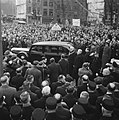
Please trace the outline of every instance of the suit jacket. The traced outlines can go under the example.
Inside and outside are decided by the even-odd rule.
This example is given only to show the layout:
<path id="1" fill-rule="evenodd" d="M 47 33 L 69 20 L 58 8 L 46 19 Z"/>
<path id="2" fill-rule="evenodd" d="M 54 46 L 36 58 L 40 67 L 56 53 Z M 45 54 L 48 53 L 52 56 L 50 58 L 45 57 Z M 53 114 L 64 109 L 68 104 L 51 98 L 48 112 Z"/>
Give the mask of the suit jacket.
<path id="1" fill-rule="evenodd" d="M 64 83 L 57 81 L 58 82 L 53 82 L 51 85 L 51 93 L 54 95 L 57 88 L 58 87 L 63 85 Z"/>
<path id="2" fill-rule="evenodd" d="M 0 96 L 5 96 L 5 98 L 6 96 L 5 101 L 8 106 L 10 106 L 14 104 L 13 101 L 14 96 L 16 93 L 16 88 L 12 87 L 11 87 L 8 85 L 4 85 L 0 87 Z"/>
<path id="3" fill-rule="evenodd" d="M 37 87 L 41 87 L 42 80 L 42 76 L 41 71 L 34 67 L 32 68 L 28 68 L 26 71 L 25 77 L 26 79 L 27 75 L 33 75 L 34 76 L 34 80 L 33 84 L 37 86 Z"/>
<path id="4" fill-rule="evenodd" d="M 82 91 L 87 91 L 87 83 L 83 83 L 82 85 L 77 87 L 77 97 L 79 98 Z"/>
<path id="5" fill-rule="evenodd" d="M 49 75 L 50 79 L 51 84 L 52 83 L 57 81 L 59 75 L 60 75 L 62 71 L 60 65 L 57 63 L 54 62 L 48 65 L 48 73 L 50 76 Z"/>
<path id="6" fill-rule="evenodd" d="M 35 101 L 34 102 L 34 107 L 36 108 L 40 108 L 45 109 L 46 105 L 45 107 L 46 103 L 46 100 L 47 98 L 53 96 L 51 94 L 47 96 L 43 96 L 39 99 Z"/>
<path id="7" fill-rule="evenodd" d="M 27 90 L 24 89 L 22 90 L 17 91 L 16 95 L 15 93 L 15 97 L 17 100 L 17 102 L 21 102 L 19 101 L 20 99 L 21 92 L 22 94 L 25 90 L 26 91 L 30 94 L 31 102 L 32 106 L 34 104 L 34 100 L 35 101 L 38 99 L 37 94 L 34 93 L 29 90 L 31 89 Z"/>
<path id="8" fill-rule="evenodd" d="M 69 72 L 69 64 L 68 60 L 63 58 L 64 59 L 60 59 L 59 62 L 60 65 L 62 70 L 62 74 L 66 76 Z"/>
<path id="9" fill-rule="evenodd" d="M 25 81 L 25 78 L 21 75 L 17 75 L 13 77 L 10 82 L 10 85 L 14 87 L 18 90 L 20 86 L 21 87 L 22 86 L 24 81 Z"/>
<path id="10" fill-rule="evenodd" d="M 62 95 L 62 97 L 66 95 L 67 94 L 66 89 L 69 85 L 68 84 L 64 84 L 64 85 L 57 87 L 56 92 L 54 93 L 58 93 Z"/>
<path id="11" fill-rule="evenodd" d="M 56 114 L 59 120 L 70 120 L 71 118 L 71 114 L 69 110 L 65 108 L 61 105 L 59 106 L 57 106 L 56 110 Z"/>
<path id="12" fill-rule="evenodd" d="M 76 102 L 77 101 L 73 94 L 74 93 L 70 93 L 68 94 L 63 97 L 63 101 L 67 104 L 69 108 L 73 107 L 73 106 Z"/>

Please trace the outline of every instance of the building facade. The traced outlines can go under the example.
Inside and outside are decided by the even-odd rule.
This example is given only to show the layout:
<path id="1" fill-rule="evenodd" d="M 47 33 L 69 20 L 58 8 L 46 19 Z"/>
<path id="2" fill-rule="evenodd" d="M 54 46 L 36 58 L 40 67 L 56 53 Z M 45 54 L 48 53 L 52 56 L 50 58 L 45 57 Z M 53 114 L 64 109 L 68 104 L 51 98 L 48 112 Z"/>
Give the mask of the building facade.
<path id="1" fill-rule="evenodd" d="M 88 21 L 89 22 L 93 24 L 98 24 L 99 22 L 103 22 L 104 12 L 104 0 L 92 0 L 88 1 L 88 12 L 89 10 L 88 15 L 88 19 L 87 17 Z"/>
<path id="2" fill-rule="evenodd" d="M 88 12 L 83 8 L 84 6 L 87 10 L 87 0 L 78 0 L 83 7 L 82 7 L 75 1 L 77 0 L 24 0 L 27 2 L 24 2 L 26 6 L 26 11 L 23 12 L 26 13 L 26 18 L 27 22 L 31 23 L 32 22 L 40 22 L 41 24 L 44 23 L 49 23 L 53 22 L 64 23 L 67 19 L 71 24 L 72 20 L 72 19 L 76 19 L 76 18 L 81 20 L 81 23 L 85 23 L 87 20 L 87 18 Z M 20 1 L 25 1 L 23 0 L 17 0 Z M 18 5 L 17 6 L 18 8 Z"/>
<path id="3" fill-rule="evenodd" d="M 16 14 L 16 7 L 15 3 L 16 5 L 15 0 L 1 0 L 1 8 L 2 14 L 7 16 L 8 15 L 15 16 Z"/>
<path id="4" fill-rule="evenodd" d="M 119 23 L 119 0 L 104 0 L 105 4 L 105 13 L 104 11 L 105 15 L 104 21 L 106 25 L 118 25 Z"/>
<path id="5" fill-rule="evenodd" d="M 21 19 L 19 20 L 23 19 L 21 20 L 26 20 L 26 13 L 27 15 L 26 6 L 26 2 L 28 1 L 24 0 L 16 0 L 16 19 Z"/>
<path id="6" fill-rule="evenodd" d="M 81 23 L 82 24 L 86 22 L 87 20 L 87 15 L 88 13 L 84 8 L 88 9 L 87 8 L 87 0 L 78 0 L 78 2 L 75 0 L 55 0 L 55 9 L 54 7 L 55 11 L 55 20 L 61 22 L 61 23 L 65 21 L 66 20 L 68 20 L 70 24 L 71 22 L 72 24 L 72 19 L 80 19 Z M 79 2 L 80 4 L 77 3 Z"/>

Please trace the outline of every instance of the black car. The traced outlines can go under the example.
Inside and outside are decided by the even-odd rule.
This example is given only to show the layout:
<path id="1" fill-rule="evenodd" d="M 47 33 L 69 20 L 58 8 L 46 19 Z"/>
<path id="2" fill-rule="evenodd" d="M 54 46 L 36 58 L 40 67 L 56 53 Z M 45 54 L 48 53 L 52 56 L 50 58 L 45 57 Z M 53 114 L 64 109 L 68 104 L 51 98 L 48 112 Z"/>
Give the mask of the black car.
<path id="1" fill-rule="evenodd" d="M 50 58 L 53 57 L 55 58 L 56 62 L 60 59 L 61 54 L 65 54 L 68 57 L 71 52 L 75 51 L 75 49 L 72 44 L 73 43 L 67 42 L 51 41 L 42 41 L 44 42 L 39 42 L 35 43 L 29 48 L 13 48 L 10 50 L 18 55 L 18 57 L 25 58 L 29 61 L 32 62 L 35 60 L 41 61 L 43 56 L 45 56 L 48 60 L 48 62 Z"/>

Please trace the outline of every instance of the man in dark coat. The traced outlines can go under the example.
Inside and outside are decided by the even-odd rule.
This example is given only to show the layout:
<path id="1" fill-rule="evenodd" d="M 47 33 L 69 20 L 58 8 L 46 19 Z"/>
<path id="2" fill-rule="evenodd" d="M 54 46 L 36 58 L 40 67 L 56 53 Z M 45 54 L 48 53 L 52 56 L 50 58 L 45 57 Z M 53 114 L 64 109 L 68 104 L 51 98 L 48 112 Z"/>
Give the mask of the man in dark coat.
<path id="1" fill-rule="evenodd" d="M 26 71 L 25 76 L 26 79 L 28 75 L 33 75 L 34 76 L 34 80 L 33 84 L 37 86 L 37 87 L 41 87 L 42 80 L 42 76 L 41 71 L 37 69 L 37 65 L 40 63 L 37 61 L 33 61 L 33 67 L 32 68 L 28 68 Z"/>
<path id="2" fill-rule="evenodd" d="M 16 73 L 17 75 L 12 78 L 10 82 L 10 85 L 16 88 L 18 92 L 18 90 L 20 89 L 18 88 L 22 86 L 24 81 L 25 81 L 25 79 L 22 75 L 22 71 L 18 68 L 16 71 Z"/>
<path id="3" fill-rule="evenodd" d="M 5 96 L 5 99 L 6 105 L 8 108 L 14 104 L 14 95 L 15 95 L 17 91 L 16 92 L 16 88 L 12 87 L 9 86 L 9 78 L 6 76 L 2 76 L 0 80 L 1 84 L 0 89 L 0 96 Z"/>
<path id="4" fill-rule="evenodd" d="M 50 86 L 51 86 L 51 93 L 54 95 L 56 91 L 56 90 L 58 87 L 63 85 L 64 83 L 65 85 L 65 76 L 63 75 L 59 75 L 58 80 L 57 82 L 53 82 Z"/>
<path id="5" fill-rule="evenodd" d="M 109 44 L 110 43 L 105 43 L 104 49 L 103 49 L 102 62 L 102 70 L 105 66 L 107 62 L 108 63 L 110 61 L 111 55 L 111 48 Z"/>
<path id="6" fill-rule="evenodd" d="M 60 75 L 62 71 L 60 66 L 59 63 L 56 63 L 54 58 L 51 58 L 50 60 L 50 64 L 48 66 L 48 71 L 47 71 L 49 75 L 51 85 L 54 81 L 55 83 L 58 79 L 59 74 Z"/>
<path id="7" fill-rule="evenodd" d="M 67 104 L 69 108 L 73 107 L 73 106 L 76 102 L 77 101 L 73 94 L 74 92 L 74 88 L 73 87 L 69 87 L 66 89 L 67 93 L 63 98 L 63 101 Z"/>
<path id="8" fill-rule="evenodd" d="M 76 52 L 74 51 L 72 52 L 71 52 L 68 58 L 69 66 L 69 72 L 70 76 L 74 77 L 73 76 L 73 71 L 74 61 L 76 56 Z"/>
<path id="9" fill-rule="evenodd" d="M 80 49 L 78 49 L 76 59 L 75 57 L 74 64 L 74 72 L 73 76 L 76 80 L 77 81 L 78 79 L 78 69 L 81 68 L 84 61 L 83 62 L 83 57 L 82 50 Z M 77 83 L 77 82 L 76 82 L 76 83 Z"/>
<path id="10" fill-rule="evenodd" d="M 60 64 L 62 71 L 62 73 L 65 77 L 69 72 L 69 63 L 67 59 L 66 59 L 64 54 L 62 54 L 61 57 L 60 61 L 59 59 L 59 64 Z"/>

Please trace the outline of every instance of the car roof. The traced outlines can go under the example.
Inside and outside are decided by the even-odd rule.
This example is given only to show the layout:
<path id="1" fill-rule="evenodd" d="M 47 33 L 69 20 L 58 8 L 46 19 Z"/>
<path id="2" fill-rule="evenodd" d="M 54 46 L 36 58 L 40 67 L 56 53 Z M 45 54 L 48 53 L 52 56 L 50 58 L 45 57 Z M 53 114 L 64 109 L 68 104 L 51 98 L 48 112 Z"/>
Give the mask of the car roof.
<path id="1" fill-rule="evenodd" d="M 39 42 L 32 44 L 35 45 L 47 45 L 60 46 L 64 46 L 62 45 L 67 46 L 71 46 L 71 43 L 70 42 L 66 42 L 56 41 L 42 41 L 44 42 Z"/>

